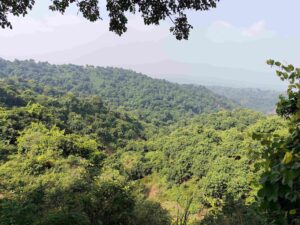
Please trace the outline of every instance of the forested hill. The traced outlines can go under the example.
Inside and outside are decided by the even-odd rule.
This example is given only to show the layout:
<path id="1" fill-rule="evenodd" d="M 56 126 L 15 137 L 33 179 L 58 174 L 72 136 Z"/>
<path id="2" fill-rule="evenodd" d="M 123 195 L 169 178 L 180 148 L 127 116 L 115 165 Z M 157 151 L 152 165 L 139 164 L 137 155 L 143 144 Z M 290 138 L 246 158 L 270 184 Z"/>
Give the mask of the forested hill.
<path id="1" fill-rule="evenodd" d="M 211 86 L 206 87 L 215 93 L 226 97 L 234 101 L 243 107 L 255 110 L 260 112 L 267 113 L 274 113 L 275 111 L 277 101 L 278 102 L 280 94 L 283 94 L 278 91 L 268 90 L 264 90 L 252 88 L 233 88 L 229 87 Z"/>
<path id="2" fill-rule="evenodd" d="M 33 123 L 43 123 L 49 128 L 55 126 L 68 134 L 73 133 L 83 136 L 88 134 L 90 138 L 95 138 L 99 143 L 99 148 L 112 150 L 118 147 L 123 147 L 128 140 L 136 140 L 145 138 L 144 129 L 143 125 L 137 120 L 132 118 L 129 114 L 116 111 L 111 109 L 97 96 L 76 96 L 72 93 L 62 93 L 53 88 L 37 84 L 36 82 L 30 81 L 24 81 L 9 79 L 0 81 L 0 140 L 11 144 L 15 144 L 20 132 L 26 127 Z"/>
<path id="3" fill-rule="evenodd" d="M 235 105 L 232 101 L 216 94 L 202 86 L 182 85 L 176 84 L 162 80 L 154 79 L 138 73 L 129 70 L 88 66 L 64 65 L 52 65 L 48 63 L 37 63 L 33 60 L 23 61 L 16 60 L 12 62 L 0 59 L 0 78 L 16 77 L 28 80 L 33 80 L 41 84 L 51 86 L 64 91 L 68 91 L 78 93 L 84 95 L 98 95 L 104 100 L 115 106 L 129 111 L 133 111 L 143 120 L 152 122 L 168 124 L 191 115 L 200 114 L 204 112 L 215 111 L 222 109 L 232 109 Z"/>
<path id="4" fill-rule="evenodd" d="M 272 201 L 274 192 L 279 200 L 292 201 L 286 197 L 293 193 L 289 182 L 294 182 L 297 188 L 299 174 L 286 172 L 280 179 L 280 192 L 285 193 L 283 198 L 274 189 L 260 189 L 259 182 L 263 176 L 273 180 L 273 174 L 265 173 L 265 168 L 269 169 L 270 157 L 264 158 L 279 147 L 280 153 L 274 157 L 280 164 L 280 169 L 285 167 L 298 169 L 295 155 L 285 152 L 291 144 L 293 150 L 298 147 L 298 136 L 293 134 L 290 139 L 291 121 L 275 116 L 266 115 L 247 109 L 220 110 L 236 106 L 231 101 L 212 92 L 204 87 L 174 84 L 166 81 L 152 79 L 140 74 L 120 69 L 63 65 L 59 66 L 31 61 L 19 61 L 11 62 L 0 59 L 0 225 L 140 225 L 169 225 L 174 224 L 203 225 L 229 225 L 261 225 L 270 224 L 264 210 L 260 206 L 262 190 Z M 280 115 L 289 116 L 289 112 L 295 109 L 299 93 L 288 93 L 292 101 L 282 98 L 277 111 Z M 286 215 L 300 204 L 298 200 L 282 215 Z M 276 183 L 280 173 L 275 170 Z M 263 145 L 273 146 L 273 141 L 275 148 L 271 149 Z"/>

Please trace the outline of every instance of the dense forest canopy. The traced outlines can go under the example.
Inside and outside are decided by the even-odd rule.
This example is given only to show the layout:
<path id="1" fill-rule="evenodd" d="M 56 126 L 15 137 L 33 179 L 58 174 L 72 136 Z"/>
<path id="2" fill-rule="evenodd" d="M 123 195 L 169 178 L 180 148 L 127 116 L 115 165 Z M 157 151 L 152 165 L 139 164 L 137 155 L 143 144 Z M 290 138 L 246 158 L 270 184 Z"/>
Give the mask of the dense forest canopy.
<path id="1" fill-rule="evenodd" d="M 129 181 L 116 180 L 110 172 L 115 171 L 112 166 L 105 177 L 105 161 L 116 149 L 125 147 L 129 141 L 145 139 L 144 128 L 143 124 L 126 113 L 118 112 L 111 109 L 97 96 L 88 96 L 80 97 L 70 93 L 63 93 L 53 88 L 40 85 L 32 80 L 5 79 L 1 81 L 0 120 L 0 224 L 92 224 L 137 224 L 141 224 L 145 217 L 152 219 L 154 224 L 170 224 L 170 219 L 166 211 L 162 209 L 158 203 L 139 200 L 130 191 L 130 185 Z M 157 213 L 161 215 L 158 219 L 149 213 Z M 146 208 L 152 211 L 141 211 Z"/>
<path id="2" fill-rule="evenodd" d="M 156 80 L 127 70 L 86 66 L 64 65 L 59 66 L 31 61 L 0 61 L 0 224 L 7 225 L 57 224 L 70 225 L 220 225 L 227 224 L 234 225 L 297 224 L 299 215 L 299 90 L 299 69 L 283 66 L 278 72 L 283 79 L 289 79 L 291 83 L 287 96 L 280 99 L 277 110 L 281 117 L 239 108 L 227 98 L 215 94 L 204 87 L 173 84 L 166 81 Z"/>
<path id="3" fill-rule="evenodd" d="M 129 70 L 88 66 L 64 65 L 52 65 L 48 63 L 37 63 L 33 61 L 17 61 L 11 62 L 0 59 L 0 78 L 16 76 L 18 78 L 32 80 L 45 85 L 56 87 L 60 90 L 74 92 L 83 95 L 98 95 L 104 100 L 118 108 L 122 107 L 125 111 L 135 111 L 141 120 L 167 124 L 172 123 L 180 119 L 205 112 L 213 111 L 221 109 L 230 109 L 237 105 L 233 102 L 221 96 L 215 94 L 203 86 L 183 85 L 174 84 L 163 80 L 153 79 Z"/>
<path id="4" fill-rule="evenodd" d="M 169 19 L 173 24 L 169 31 L 179 40 L 184 39 L 188 39 L 190 31 L 193 27 L 189 24 L 186 12 L 187 10 L 206 11 L 216 7 L 219 0 L 208 0 L 178 1 L 154 1 L 120 0 L 106 0 L 106 8 L 108 12 L 109 21 L 109 29 L 119 35 L 121 35 L 127 31 L 128 13 L 134 14 L 138 13 L 143 18 L 145 25 L 152 25 L 150 24 L 158 25 L 164 20 Z M 102 19 L 100 13 L 99 0 L 52 0 L 52 4 L 49 7 L 50 10 L 59 12 L 63 14 L 72 5 L 76 5 L 76 6 L 83 17 L 92 22 L 94 22 Z M 2 0 L 0 3 L 0 26 L 3 28 L 12 28 L 12 25 L 8 17 L 11 15 L 18 16 L 25 16 L 33 8 L 36 1 L 34 0 L 17 0 L 19 1 Z"/>

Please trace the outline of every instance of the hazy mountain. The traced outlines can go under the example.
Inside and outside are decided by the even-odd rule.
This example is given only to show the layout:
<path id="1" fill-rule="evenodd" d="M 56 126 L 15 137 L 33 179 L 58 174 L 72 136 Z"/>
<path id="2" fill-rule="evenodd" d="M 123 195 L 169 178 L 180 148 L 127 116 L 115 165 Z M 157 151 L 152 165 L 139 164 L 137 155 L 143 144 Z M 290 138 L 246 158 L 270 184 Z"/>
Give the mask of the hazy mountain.
<path id="1" fill-rule="evenodd" d="M 153 77 L 157 77 L 165 79 L 169 81 L 184 84 L 195 84 L 213 86 L 225 86 L 239 88 L 258 88 L 263 89 L 278 90 L 282 91 L 286 86 L 280 79 L 275 76 L 277 74 L 260 72 L 242 69 L 232 68 L 226 68 L 213 66 L 205 64 L 194 64 L 182 63 L 174 61 L 163 61 L 156 63 L 137 65 L 132 65 L 127 68 L 134 68 L 136 71 L 141 72 L 148 74 Z"/>
<path id="2" fill-rule="evenodd" d="M 207 88 L 211 90 L 216 93 L 226 97 L 234 101 L 244 107 L 247 108 L 266 113 L 274 113 L 276 108 L 276 104 L 279 99 L 279 95 L 283 93 L 282 92 L 271 90 L 265 90 L 250 88 L 235 88 L 215 86 L 208 86 Z"/>
<path id="3" fill-rule="evenodd" d="M 60 50 L 49 50 L 44 53 L 33 52 L 25 46 L 16 46 L 24 48 L 23 54 L 16 58 L 25 59 L 32 58 L 36 60 L 46 61 L 57 64 L 71 63 L 81 65 L 107 66 L 120 67 L 137 71 L 151 76 L 152 77 L 165 79 L 173 82 L 206 85 L 228 86 L 232 87 L 243 88 L 277 89 L 282 91 L 285 86 L 276 76 L 274 72 L 259 72 L 265 70 L 268 66 L 263 66 L 266 59 L 270 56 L 276 57 L 275 53 L 255 61 L 261 62 L 260 66 L 247 66 L 242 63 L 247 59 L 240 61 L 238 55 L 242 55 L 241 49 L 234 47 L 229 44 L 222 43 L 216 46 L 210 41 L 205 38 L 205 34 L 201 31 L 200 34 L 196 32 L 188 43 L 183 42 L 179 44 L 173 40 L 159 29 L 155 38 L 149 38 L 148 32 L 153 32 L 153 30 L 145 31 L 132 29 L 121 38 L 111 33 L 105 33 L 88 42 L 75 46 L 70 46 Z M 268 40 L 260 40 L 259 48 L 269 46 L 268 49 L 273 49 L 268 45 Z M 246 50 L 252 51 L 253 45 L 247 42 L 245 45 Z M 234 49 L 234 53 L 229 58 L 226 54 Z M 199 51 L 208 53 L 207 57 L 202 54 L 198 54 Z M 41 49 L 45 43 L 36 43 Z M 221 63 L 222 59 L 229 63 Z M 259 51 L 257 46 L 255 52 Z M 45 37 L 41 35 L 41 40 Z M 201 42 L 201 46 L 196 45 Z M 217 61 L 213 62 L 214 57 Z M 3 46 L 4 50 L 7 46 Z"/>

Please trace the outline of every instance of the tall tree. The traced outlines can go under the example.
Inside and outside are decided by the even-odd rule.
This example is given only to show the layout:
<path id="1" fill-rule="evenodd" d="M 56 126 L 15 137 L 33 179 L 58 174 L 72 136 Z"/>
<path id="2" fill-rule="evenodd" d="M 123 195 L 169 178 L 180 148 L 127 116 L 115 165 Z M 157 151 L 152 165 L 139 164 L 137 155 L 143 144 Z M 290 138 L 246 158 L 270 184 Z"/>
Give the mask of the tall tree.
<path id="1" fill-rule="evenodd" d="M 153 24 L 158 25 L 164 20 L 168 18 L 173 24 L 169 31 L 179 40 L 184 39 L 188 39 L 190 31 L 193 27 L 188 21 L 186 10 L 202 11 L 206 11 L 217 6 L 218 0 L 167 0 L 117 0 L 106 0 L 106 7 L 109 14 L 110 24 L 110 30 L 120 35 L 127 31 L 127 24 L 128 20 L 126 13 L 134 14 L 139 12 L 144 21 L 145 25 L 149 25 Z M 99 4 L 99 0 L 52 0 L 52 4 L 49 7 L 50 10 L 59 12 L 63 14 L 70 5 L 76 5 L 83 16 L 85 18 L 92 22 L 94 22 L 101 19 Z M 0 0 L 0 26 L 3 28 L 12 28 L 12 25 L 8 18 L 8 15 L 21 16 L 25 16 L 33 7 L 36 1 L 34 0 Z"/>

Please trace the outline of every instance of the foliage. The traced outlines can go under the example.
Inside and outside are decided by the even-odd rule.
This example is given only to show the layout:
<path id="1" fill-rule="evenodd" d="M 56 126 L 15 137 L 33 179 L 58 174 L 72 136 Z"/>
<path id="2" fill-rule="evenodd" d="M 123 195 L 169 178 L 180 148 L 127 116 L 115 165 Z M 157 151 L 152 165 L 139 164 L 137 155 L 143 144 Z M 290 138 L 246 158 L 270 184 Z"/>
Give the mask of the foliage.
<path id="1" fill-rule="evenodd" d="M 109 181 L 97 176 L 101 162 L 105 159 L 104 157 L 98 158 L 102 154 L 97 154 L 98 160 L 94 161 L 94 153 L 98 151 L 95 147 L 93 140 L 87 140 L 89 144 L 79 141 L 81 145 L 77 150 L 81 149 L 79 153 L 70 151 L 69 146 L 75 146 L 79 144 L 77 139 L 69 140 L 69 135 L 66 135 L 55 127 L 49 130 L 43 124 L 32 124 L 31 127 L 24 130 L 18 139 L 18 154 L 13 155 L 11 158 L 0 166 L 0 175 L 1 179 L 0 188 L 0 192 L 2 197 L 0 201 L 0 224 L 64 224 L 119 225 L 123 224 L 138 225 L 133 218 L 138 218 L 138 221 L 142 220 L 141 216 L 147 216 L 148 220 L 153 220 L 153 225 L 161 225 L 160 221 L 165 221 L 165 225 L 169 224 L 167 212 L 161 209 L 159 204 L 155 204 L 155 210 L 149 203 L 144 203 L 146 208 L 144 212 L 137 209 L 141 203 L 135 204 L 135 200 L 128 187 L 117 181 Z M 73 144 L 60 146 L 66 139 Z M 152 215 L 146 213 L 148 208 L 157 213 Z"/>
<path id="2" fill-rule="evenodd" d="M 185 10 L 205 11 L 216 7 L 218 0 L 182 1 L 140 1 L 132 0 L 128 1 L 120 0 L 117 1 L 109 0 L 106 3 L 106 9 L 107 9 L 110 22 L 110 30 L 120 35 L 127 31 L 127 13 L 135 14 L 137 12 L 140 14 L 144 21 L 145 25 L 150 25 L 152 24 L 159 25 L 162 20 L 169 19 L 173 22 L 174 26 L 169 29 L 175 35 L 178 40 L 184 39 L 188 39 L 190 31 L 192 27 L 188 22 Z M 81 0 L 77 1 L 73 0 L 53 0 L 51 5 L 48 7 L 53 11 L 57 11 L 63 14 L 71 5 L 75 5 L 82 14 L 84 18 L 92 22 L 99 20 L 101 20 L 99 4 L 99 0 Z M 32 0 L 25 0 L 13 1 L 5 0 L 0 2 L 0 26 L 4 28 L 8 27 L 12 28 L 12 24 L 8 19 L 8 15 L 21 16 L 19 15 L 25 16 L 33 7 L 36 1 Z"/>
<path id="3" fill-rule="evenodd" d="M 33 122 L 43 122 L 49 128 L 55 125 L 69 133 L 73 132 L 79 135 L 88 135 L 98 140 L 100 147 L 111 148 L 118 146 L 124 146 L 128 140 L 144 138 L 143 125 L 126 113 L 122 113 L 111 110 L 98 96 L 90 96 L 80 97 L 70 93 L 56 93 L 53 90 L 52 96 L 46 95 L 49 90 L 48 86 L 37 85 L 36 83 L 32 84 L 28 82 L 15 80 L 7 80 L 0 82 L 4 90 L 11 90 L 17 93 L 11 94 L 9 98 L 19 98 L 21 102 L 17 101 L 0 101 L 5 108 L 0 109 L 0 139 L 10 144 L 15 143 L 20 131 Z"/>
<path id="4" fill-rule="evenodd" d="M 277 74 L 282 80 L 286 80 L 290 83 L 287 92 L 287 97 L 281 96 L 280 100 L 277 106 L 277 113 L 281 116 L 289 120 L 289 130 L 288 135 L 284 136 L 273 135 L 269 133 L 259 133 L 255 134 L 255 138 L 259 139 L 266 148 L 262 157 L 264 161 L 265 170 L 261 181 L 262 187 L 259 192 L 259 195 L 262 199 L 262 206 L 265 210 L 269 218 L 271 224 L 299 224 L 300 207 L 300 157 L 299 152 L 300 142 L 300 87 L 299 83 L 300 79 L 300 68 L 296 68 L 291 65 L 285 65 L 270 59 L 267 64 L 278 67 Z"/>
<path id="5" fill-rule="evenodd" d="M 186 223 L 183 215 L 189 215 L 189 224 L 193 221 L 199 221 L 199 214 L 203 215 L 205 221 L 209 224 L 221 224 L 224 217 L 232 224 L 243 224 L 242 220 L 250 223 L 264 224 L 264 216 L 254 211 L 258 209 L 256 198 L 257 188 L 255 184 L 258 183 L 261 172 L 261 166 L 254 166 L 259 160 L 253 156 L 262 152 L 262 147 L 260 143 L 252 140 L 252 132 L 269 128 L 269 133 L 285 133 L 281 128 L 286 126 L 285 121 L 275 116 L 267 117 L 249 110 L 236 110 L 234 111 L 225 111 L 200 115 L 171 127 L 168 133 L 155 136 L 146 141 L 130 142 L 123 150 L 119 149 L 121 161 L 124 155 L 131 155 L 139 158 L 138 162 L 143 162 L 135 165 L 130 169 L 138 170 L 143 176 L 142 180 L 151 192 L 159 183 L 161 191 L 152 197 L 164 205 L 174 204 L 168 207 L 173 217 L 178 216 L 178 208 L 185 208 L 187 201 L 178 201 L 178 199 L 188 199 L 194 196 L 187 212 L 183 211 L 177 223 Z M 147 180 L 159 176 L 148 184 Z"/>
<path id="6" fill-rule="evenodd" d="M 0 26 L 3 28 L 9 27 L 11 28 L 12 26 L 8 19 L 8 14 L 11 13 L 15 16 L 23 16 L 27 14 L 29 10 L 31 10 L 35 2 L 34 0 L 28 0 L 14 1 L 4 0 L 0 2 Z"/>
<path id="7" fill-rule="evenodd" d="M 142 124 L 127 114 L 112 110 L 97 96 L 82 96 L 70 93 L 61 92 L 53 88 L 41 85 L 29 80 L 6 79 L 1 81 L 1 90 L 3 94 L 0 99 L 1 106 L 0 111 L 0 224 L 7 225 L 43 225 L 47 224 L 84 225 L 137 225 L 135 218 L 142 220 L 141 215 L 137 213 L 137 207 L 142 203 L 132 194 L 130 181 L 123 179 L 107 179 L 107 174 L 103 166 L 110 154 L 117 149 L 125 146 L 130 141 L 144 139 L 144 128 Z M 153 220 L 153 225 L 160 225 L 160 220 L 168 224 L 168 214 L 157 203 L 154 209 L 158 212 L 153 219 L 150 214 L 143 213 L 149 220 Z M 143 203 L 150 208 L 154 208 L 150 204 Z M 114 171 L 113 167 L 109 167 L 110 171 Z"/>
<path id="8" fill-rule="evenodd" d="M 88 174 L 88 169 L 89 165 L 88 161 L 81 157 L 71 155 L 63 157 L 63 149 L 54 143 L 58 140 L 65 138 L 62 132 L 56 129 L 49 130 L 41 124 L 33 124 L 31 128 L 27 129 L 18 139 L 18 145 L 19 153 L 14 155 L 5 163 L 0 166 L 1 186 L 1 192 L 4 197 L 1 201 L 0 206 L 1 224 L 45 224 L 49 224 L 46 220 L 58 219 L 59 220 L 65 215 L 67 219 L 71 215 L 75 214 L 82 219 L 86 217 L 84 213 L 80 212 L 80 199 L 83 193 L 89 189 L 90 178 Z M 66 224 L 70 224 L 66 219 Z"/>
<path id="9" fill-rule="evenodd" d="M 224 207 L 224 211 L 212 211 L 208 213 L 203 220 L 202 220 L 198 223 L 195 224 L 200 225 L 213 225 L 228 224 L 232 225 L 236 224 L 245 225 L 259 225 L 257 224 L 263 225 L 267 224 L 266 220 L 262 217 L 260 213 L 257 211 L 258 207 L 256 203 L 250 204 L 246 204 L 242 200 L 237 202 L 238 201 L 233 201 L 229 197 L 229 200 L 228 198 Z"/>
<path id="10" fill-rule="evenodd" d="M 159 203 L 147 200 L 145 201 L 139 201 L 136 206 L 135 210 L 136 214 L 135 212 L 136 217 L 134 218 L 136 222 L 136 224 L 158 225 L 169 225 L 171 224 L 171 220 L 166 210 L 161 208 Z"/>

